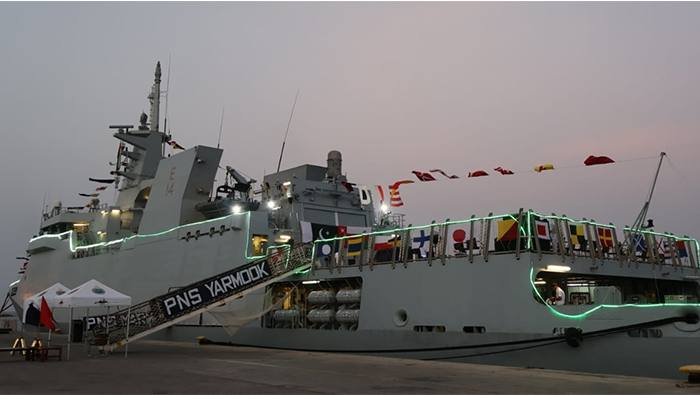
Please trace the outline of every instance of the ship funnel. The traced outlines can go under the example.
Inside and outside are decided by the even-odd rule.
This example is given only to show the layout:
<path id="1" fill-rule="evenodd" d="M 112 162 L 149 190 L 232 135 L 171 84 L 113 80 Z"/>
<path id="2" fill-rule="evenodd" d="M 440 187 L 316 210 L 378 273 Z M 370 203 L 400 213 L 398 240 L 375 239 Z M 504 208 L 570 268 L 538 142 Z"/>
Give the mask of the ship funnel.
<path id="1" fill-rule="evenodd" d="M 338 178 L 342 173 L 342 156 L 339 151 L 333 150 L 328 153 L 327 164 L 327 177 L 334 179 Z"/>

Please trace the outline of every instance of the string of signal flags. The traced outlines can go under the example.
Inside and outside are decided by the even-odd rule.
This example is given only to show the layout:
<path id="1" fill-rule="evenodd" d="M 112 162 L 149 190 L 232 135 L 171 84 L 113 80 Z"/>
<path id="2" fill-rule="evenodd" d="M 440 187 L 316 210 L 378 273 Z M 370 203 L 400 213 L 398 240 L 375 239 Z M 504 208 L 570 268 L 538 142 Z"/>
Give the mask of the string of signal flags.
<path id="1" fill-rule="evenodd" d="M 403 201 L 400 195 L 400 186 L 407 184 L 412 184 L 416 182 L 427 182 L 436 181 L 440 179 L 449 180 L 459 179 L 464 178 L 454 174 L 449 174 L 441 169 L 433 169 L 427 171 L 415 170 L 411 171 L 417 180 L 409 179 L 399 180 L 387 186 L 389 197 L 389 205 L 392 207 L 400 207 L 404 205 Z M 504 176 L 508 176 L 517 174 L 534 172 L 539 173 L 555 170 L 554 163 L 542 163 L 533 167 L 531 171 L 516 171 L 500 166 L 488 171 L 484 169 L 476 169 L 467 173 L 466 178 L 486 177 L 492 174 Z M 598 165 L 613 164 L 617 162 L 608 156 L 600 156 L 590 155 L 584 160 L 582 165 L 559 167 L 560 168 L 588 167 Z M 385 200 L 385 190 L 383 185 L 375 185 L 381 203 L 384 204 Z M 622 162 L 651 159 L 657 157 L 642 157 L 616 161 Z"/>

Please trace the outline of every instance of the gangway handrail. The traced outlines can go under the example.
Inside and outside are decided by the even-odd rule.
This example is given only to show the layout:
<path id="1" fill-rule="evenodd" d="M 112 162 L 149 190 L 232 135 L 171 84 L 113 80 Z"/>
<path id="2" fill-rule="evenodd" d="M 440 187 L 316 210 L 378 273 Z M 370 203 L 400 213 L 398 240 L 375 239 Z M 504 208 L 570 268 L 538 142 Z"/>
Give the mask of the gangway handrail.
<path id="1" fill-rule="evenodd" d="M 158 296 L 112 314 L 85 317 L 87 323 L 92 323 L 93 327 L 88 329 L 88 340 L 106 336 L 106 346 L 110 349 L 114 349 L 222 305 L 273 282 L 292 275 L 296 272 L 310 268 L 310 245 L 304 244 L 292 248 L 285 244 L 266 256 L 237 267 Z"/>

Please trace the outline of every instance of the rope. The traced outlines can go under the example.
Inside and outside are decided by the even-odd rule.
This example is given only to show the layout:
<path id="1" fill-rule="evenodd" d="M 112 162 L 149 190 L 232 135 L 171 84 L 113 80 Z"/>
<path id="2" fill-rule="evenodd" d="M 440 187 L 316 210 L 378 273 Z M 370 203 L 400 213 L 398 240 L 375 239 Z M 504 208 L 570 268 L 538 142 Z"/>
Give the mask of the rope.
<path id="1" fill-rule="evenodd" d="M 650 156 L 636 157 L 618 160 L 612 163 L 587 166 L 583 164 L 575 164 L 559 166 L 555 166 L 553 170 L 544 170 L 540 173 L 546 173 L 551 171 L 566 170 L 599 166 L 604 166 L 649 160 L 654 159 L 658 159 L 658 155 L 654 156 Z M 511 175 L 502 175 L 497 172 L 494 175 L 495 170 L 489 168 L 485 171 L 489 172 L 489 176 L 504 177 L 508 177 L 522 175 L 527 175 L 540 174 L 531 168 L 525 169 L 509 169 L 515 173 Z M 441 178 L 437 178 L 433 181 L 424 181 L 427 183 L 451 181 L 470 178 L 463 176 L 456 179 Z M 425 183 L 422 181 L 413 179 L 416 177 L 412 174 L 410 179 L 416 181 L 413 183 Z"/>
<path id="2" fill-rule="evenodd" d="M 353 350 L 345 350 L 313 349 L 290 347 L 258 346 L 254 347 L 268 349 L 292 350 L 310 352 L 346 353 L 357 354 L 375 354 L 408 353 L 462 350 L 510 346 L 515 345 L 538 343 L 543 343 L 525 347 L 474 354 L 469 354 L 444 357 L 418 358 L 422 360 L 434 360 L 453 359 L 496 354 L 511 352 L 547 346 L 567 341 L 564 336 L 550 336 L 545 337 L 504 342 L 457 346 L 451 346 L 420 348 L 389 349 L 379 350 L 375 349 Z M 631 330 L 664 325 L 678 322 L 697 323 L 697 317 L 679 316 L 628 325 L 590 332 L 582 333 L 582 338 L 591 337 L 595 337 L 624 332 Z M 206 344 L 230 346 L 248 346 L 250 345 L 231 342 L 215 342 L 211 341 Z"/>

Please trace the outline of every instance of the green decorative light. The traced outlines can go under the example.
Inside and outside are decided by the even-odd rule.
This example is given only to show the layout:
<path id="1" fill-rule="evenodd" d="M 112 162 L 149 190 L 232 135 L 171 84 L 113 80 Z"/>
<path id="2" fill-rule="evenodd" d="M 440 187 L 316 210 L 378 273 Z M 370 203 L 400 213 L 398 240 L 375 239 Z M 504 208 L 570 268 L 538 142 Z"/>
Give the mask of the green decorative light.
<path id="1" fill-rule="evenodd" d="M 181 225 L 159 232 L 147 234 L 138 234 L 106 242 L 102 242 L 84 246 L 74 246 L 74 231 L 71 230 L 57 234 L 49 234 L 43 235 L 30 239 L 29 243 L 46 238 L 53 238 L 62 239 L 68 234 L 69 248 L 72 253 L 82 250 L 98 247 L 106 247 L 121 243 L 126 244 L 129 240 L 155 237 L 162 236 L 181 229 L 224 220 L 243 215 L 246 215 L 246 220 L 248 224 L 246 231 L 246 240 L 245 259 L 250 260 L 259 259 L 267 255 L 258 255 L 250 256 L 248 255 L 250 239 L 250 211 L 247 211 L 206 220 Z M 289 245 L 283 244 L 281 245 L 273 245 L 267 247 L 267 251 L 274 248 L 289 247 Z M 285 265 L 288 263 L 290 256 L 288 249 Z"/>
<path id="2" fill-rule="evenodd" d="M 298 275 L 305 275 L 311 271 L 311 267 L 306 267 L 308 268 L 298 270 L 293 274 Z"/>
<path id="3" fill-rule="evenodd" d="M 527 213 L 527 229 L 526 233 L 527 237 L 527 248 L 529 251 L 532 247 L 532 243 L 531 230 L 531 220 L 530 218 L 532 214 L 532 210 L 528 210 Z"/>
<path id="4" fill-rule="evenodd" d="M 163 231 L 149 234 L 137 234 L 120 239 L 83 246 L 74 246 L 73 235 L 74 231 L 72 230 L 57 234 L 47 234 L 30 239 L 29 243 L 45 238 L 55 238 L 62 239 L 68 234 L 69 248 L 72 254 L 79 250 L 103 246 L 105 247 L 121 243 L 125 243 L 133 239 L 162 236 L 180 229 L 232 218 L 236 216 L 245 215 L 248 223 L 246 230 L 246 239 L 245 258 L 249 260 L 260 259 L 267 255 L 257 255 L 249 256 L 250 246 L 250 211 L 235 213 L 220 217 L 177 226 Z M 449 221 L 416 226 L 364 233 L 356 235 L 337 237 L 326 239 L 319 239 L 313 242 L 312 259 L 316 258 L 316 244 L 353 238 L 391 234 L 399 232 L 431 228 L 437 226 L 468 224 L 476 221 L 508 218 L 517 222 L 517 218 L 510 214 L 504 214 L 481 217 L 475 217 L 463 220 Z M 527 210 L 527 226 L 519 226 L 521 236 L 527 237 L 527 249 L 532 250 L 531 216 L 535 215 L 541 218 L 562 220 L 568 222 L 592 225 L 617 230 L 614 225 L 598 223 L 594 221 L 569 218 L 565 216 L 549 215 Z M 664 237 L 669 237 L 677 241 L 686 241 L 695 245 L 695 251 L 700 251 L 700 245 L 697 240 L 693 238 L 676 236 L 670 233 L 662 233 L 646 230 L 633 230 L 637 232 Z M 289 262 L 291 248 L 286 244 L 268 246 L 266 251 L 269 256 L 270 249 L 286 248 L 286 266 Z M 603 305 L 616 309 L 622 305 Z M 630 228 L 625 226 L 624 230 L 634 231 Z M 584 315 L 594 311 L 601 306 L 597 307 Z M 662 304 L 669 307 L 674 304 Z M 628 305 L 638 307 L 643 306 L 641 305 Z M 654 306 L 656 305 L 642 305 L 644 306 Z M 679 304 L 686 306 L 690 304 Z M 700 266 L 700 261 L 696 264 Z M 552 311 L 556 310 L 550 307 Z"/>
<path id="5" fill-rule="evenodd" d="M 686 236 L 682 237 L 666 232 L 667 233 L 662 233 L 649 230 L 633 229 L 629 227 L 625 226 L 624 230 L 630 232 L 649 235 L 662 237 L 666 238 L 670 238 L 677 242 L 677 241 L 681 241 L 691 243 L 695 246 L 695 250 L 696 252 L 700 251 L 700 245 L 697 239 L 691 238 Z M 700 261 L 696 262 L 696 266 L 700 267 Z M 687 253 L 692 255 L 692 250 Z"/>
<path id="6" fill-rule="evenodd" d="M 562 318 L 576 320 L 582 320 L 586 318 L 590 315 L 599 310 L 606 309 L 633 308 L 646 308 L 669 307 L 700 307 L 700 303 L 666 303 L 644 304 L 630 304 L 612 305 L 606 304 L 600 305 L 578 314 L 569 314 L 563 313 L 557 310 L 552 306 L 546 303 L 545 299 L 541 295 L 534 283 L 534 267 L 531 267 L 529 276 L 529 280 L 532 288 L 540 301 L 544 304 L 553 315 Z"/>
<path id="7" fill-rule="evenodd" d="M 423 225 L 391 229 L 387 230 L 363 233 L 354 235 L 315 240 L 314 243 L 323 243 L 331 241 L 335 241 L 367 236 L 372 236 L 389 234 L 393 234 L 399 232 L 413 230 L 425 229 L 437 226 L 465 224 L 482 220 L 489 220 L 494 219 L 509 218 L 518 221 L 512 214 L 504 214 L 502 215 L 496 215 L 470 218 L 465 220 L 447 221 Z"/>
<path id="8" fill-rule="evenodd" d="M 532 211 L 533 213 L 542 218 L 563 220 L 563 221 L 581 224 L 587 224 L 605 228 L 616 229 L 615 225 L 598 223 L 594 221 L 590 220 L 577 219 L 571 218 L 564 216 L 552 215 L 548 215 Z"/>

